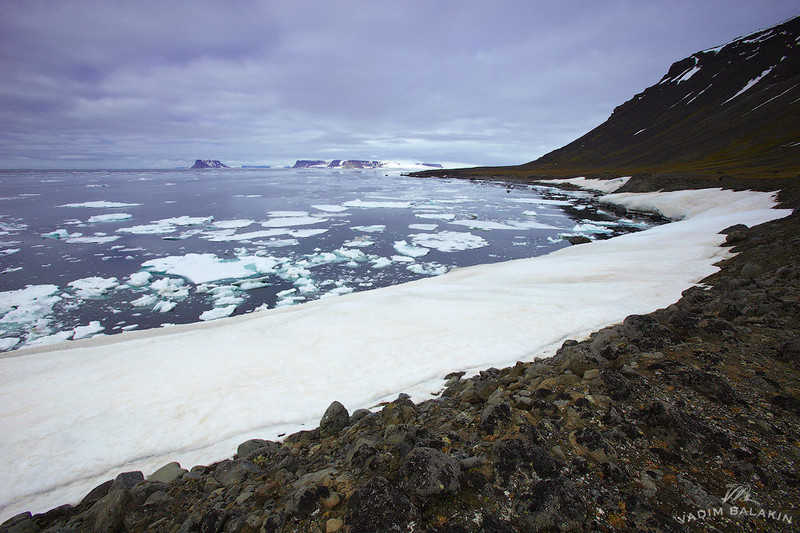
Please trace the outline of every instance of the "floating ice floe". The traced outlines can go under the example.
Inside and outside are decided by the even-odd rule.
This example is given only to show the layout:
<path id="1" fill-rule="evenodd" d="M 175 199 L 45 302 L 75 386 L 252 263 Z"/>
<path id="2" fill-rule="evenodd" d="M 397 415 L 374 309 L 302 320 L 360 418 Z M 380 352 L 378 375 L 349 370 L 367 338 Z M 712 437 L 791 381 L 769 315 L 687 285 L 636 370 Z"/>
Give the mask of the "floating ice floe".
<path id="1" fill-rule="evenodd" d="M 55 285 L 47 284 L 45 285 L 29 285 L 22 289 L 0 292 L 0 324 L 5 328 L 13 328 L 35 323 L 51 314 L 56 303 L 60 302 L 59 287 Z"/>
<path id="2" fill-rule="evenodd" d="M 432 231 L 438 228 L 438 224 L 409 224 L 409 229 L 417 230 L 422 231 Z"/>
<path id="3" fill-rule="evenodd" d="M 69 244 L 103 244 L 116 241 L 121 237 L 117 236 L 111 236 L 103 234 L 96 234 L 92 236 L 88 236 L 72 237 L 65 239 L 65 242 Z"/>
<path id="4" fill-rule="evenodd" d="M 7 248 L 9 249 L 4 249 L 0 250 L 0 256 L 6 256 L 14 254 L 19 252 L 22 250 L 19 248 Z"/>
<path id="5" fill-rule="evenodd" d="M 46 233 L 42 234 L 42 238 L 48 238 L 52 239 L 61 240 L 73 238 L 78 238 L 84 235 L 79 232 L 74 233 L 70 233 L 65 229 L 58 229 L 51 232 Z"/>
<path id="6" fill-rule="evenodd" d="M 374 246 L 375 242 L 369 238 L 365 236 L 361 236 L 349 241 L 344 242 L 342 246 L 349 247 L 365 247 Z"/>
<path id="7" fill-rule="evenodd" d="M 126 213 L 113 213 L 109 214 L 97 215 L 89 217 L 88 222 L 89 223 L 115 222 L 129 219 L 133 217 L 133 215 Z"/>
<path id="8" fill-rule="evenodd" d="M 73 331 L 72 340 L 76 340 L 90 337 L 95 336 L 100 333 L 104 332 L 104 328 L 99 321 L 91 321 L 88 325 L 75 327 Z"/>
<path id="9" fill-rule="evenodd" d="M 555 226 L 534 221 L 509 221 L 508 224 L 518 229 L 543 230 L 555 230 L 562 229 Z"/>
<path id="10" fill-rule="evenodd" d="M 227 279 L 234 279 L 245 278 L 273 272 L 278 263 L 275 258 L 252 255 L 248 256 L 241 256 L 231 259 L 222 259 L 211 253 L 198 254 L 192 253 L 181 256 L 172 256 L 146 261 L 141 266 L 151 271 L 180 276 L 198 284 Z"/>
<path id="11" fill-rule="evenodd" d="M 392 208 L 403 209 L 411 207 L 411 202 L 403 201 L 366 201 L 359 199 L 349 201 L 345 202 L 341 205 L 345 207 L 364 208 Z"/>
<path id="12" fill-rule="evenodd" d="M 341 213 L 348 210 L 348 207 L 340 205 L 333 205 L 324 204 L 320 205 L 312 205 L 312 207 L 321 211 L 329 213 Z"/>
<path id="13" fill-rule="evenodd" d="M 573 202 L 566 200 L 551 199 L 539 198 L 510 198 L 507 200 L 516 203 L 542 205 L 565 206 L 569 206 L 573 204 Z"/>
<path id="14" fill-rule="evenodd" d="M 260 246 L 271 247 L 287 247 L 299 245 L 299 241 L 296 239 L 274 239 L 274 238 L 268 241 L 252 241 L 252 244 Z"/>
<path id="15" fill-rule="evenodd" d="M 159 300 L 156 296 L 152 294 L 146 294 L 137 299 L 130 302 L 131 305 L 135 307 L 152 307 Z"/>
<path id="16" fill-rule="evenodd" d="M 203 321 L 208 321 L 226 317 L 231 315 L 235 310 L 237 306 L 235 305 L 226 305 L 228 306 L 216 307 L 209 310 L 205 311 L 199 315 L 199 319 Z"/>
<path id="17" fill-rule="evenodd" d="M 433 262 L 431 263 L 421 263 L 423 264 L 416 263 L 408 265 L 405 269 L 417 274 L 431 276 L 437 276 L 446 273 L 449 269 L 446 265 L 442 265 L 438 263 Z"/>
<path id="18" fill-rule="evenodd" d="M 369 225 L 355 226 L 351 227 L 352 230 L 357 231 L 368 233 L 382 232 L 386 230 L 386 225 L 381 224 L 379 225 Z"/>
<path id="19" fill-rule="evenodd" d="M 613 233 L 613 230 L 609 228 L 602 225 L 587 222 L 583 222 L 575 225 L 572 229 L 573 232 L 582 233 L 580 232 L 598 233 L 609 234 Z"/>
<path id="20" fill-rule="evenodd" d="M 282 228 L 298 226 L 311 225 L 326 222 L 328 220 L 324 218 L 305 216 L 288 216 L 284 217 L 280 217 L 261 222 L 261 226 L 268 228 Z"/>
<path id="21" fill-rule="evenodd" d="M 290 230 L 286 233 L 291 236 L 299 238 L 306 238 L 318 235 L 327 232 L 329 228 L 322 228 L 318 229 L 310 229 Z"/>
<path id="22" fill-rule="evenodd" d="M 103 298 L 105 294 L 115 288 L 119 285 L 118 281 L 116 277 L 105 278 L 97 276 L 92 276 L 68 282 L 68 286 L 74 288 L 76 297 L 83 299 L 98 299 Z"/>
<path id="23" fill-rule="evenodd" d="M 419 218 L 431 219 L 442 220 L 446 220 L 446 221 L 455 219 L 457 215 L 450 213 L 434 213 L 418 212 L 414 212 L 415 216 Z"/>
<path id="24" fill-rule="evenodd" d="M 313 254 L 309 254 L 303 259 L 296 262 L 296 265 L 305 268 L 311 268 L 325 264 L 340 263 L 349 263 L 353 266 L 357 266 L 357 263 L 367 261 L 368 257 L 360 250 L 345 248 L 343 247 L 331 252 L 317 252 Z"/>
<path id="25" fill-rule="evenodd" d="M 128 277 L 127 285 L 134 287 L 140 287 L 145 286 L 149 284 L 152 278 L 152 273 L 145 271 L 141 271 L 133 274 Z"/>
<path id="26" fill-rule="evenodd" d="M 429 253 L 431 249 L 427 248 L 413 245 L 404 240 L 399 241 L 395 241 L 393 245 L 394 249 L 398 251 L 399 253 L 409 257 L 421 257 Z"/>
<path id="27" fill-rule="evenodd" d="M 371 266 L 378 269 L 387 267 L 393 263 L 392 259 L 384 257 L 378 257 L 371 260 Z"/>
<path id="28" fill-rule="evenodd" d="M 193 217 L 184 215 L 184 216 L 168 218 L 151 222 L 154 224 L 161 224 L 177 226 L 203 225 L 213 222 L 213 216 L 207 216 Z"/>
<path id="29" fill-rule="evenodd" d="M 189 293 L 189 287 L 185 285 L 185 280 L 181 278 L 175 278 L 163 277 L 151 283 L 150 289 L 156 291 L 159 296 L 163 298 L 174 299 L 181 299 L 187 297 Z M 175 307 L 173 306 L 170 310 Z"/>
<path id="30" fill-rule="evenodd" d="M 162 313 L 167 313 L 173 310 L 177 306 L 177 302 L 170 300 L 160 300 L 153 306 L 153 310 Z"/>
<path id="31" fill-rule="evenodd" d="M 409 235 L 415 245 L 428 248 L 432 248 L 444 252 L 453 252 L 479 248 L 488 246 L 489 242 L 479 236 L 466 232 L 462 232 L 443 231 L 436 233 L 423 233 Z"/>
<path id="32" fill-rule="evenodd" d="M 233 220 L 218 220 L 213 222 L 212 226 L 217 228 L 224 229 L 240 229 L 251 225 L 256 223 L 256 220 L 244 219 L 235 219 Z"/>
<path id="33" fill-rule="evenodd" d="M 88 201 L 90 202 L 74 203 L 58 205 L 57 207 L 86 208 L 117 208 L 132 207 L 142 205 L 137 203 L 130 203 L 106 201 Z"/>
<path id="34" fill-rule="evenodd" d="M 455 225 L 467 226 L 469 229 L 482 230 L 518 230 L 521 228 L 493 221 L 473 220 L 454 220 L 448 223 Z"/>
<path id="35" fill-rule="evenodd" d="M 21 339 L 17 337 L 5 337 L 0 339 L 0 352 L 10 350 L 16 346 L 21 342 Z"/>
<path id="36" fill-rule="evenodd" d="M 178 230 L 175 226 L 165 223 L 154 223 L 139 225 L 123 228 L 118 228 L 116 232 L 147 235 L 152 234 L 162 234 L 173 233 Z"/>

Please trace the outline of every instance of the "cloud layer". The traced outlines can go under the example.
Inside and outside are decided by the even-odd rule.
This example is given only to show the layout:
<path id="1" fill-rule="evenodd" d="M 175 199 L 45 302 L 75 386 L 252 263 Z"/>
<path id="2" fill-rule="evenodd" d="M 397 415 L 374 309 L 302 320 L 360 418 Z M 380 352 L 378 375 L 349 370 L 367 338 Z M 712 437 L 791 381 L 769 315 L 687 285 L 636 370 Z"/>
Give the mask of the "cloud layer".
<path id="1" fill-rule="evenodd" d="M 5 168 L 68 167 L 168 167 L 189 164 L 196 158 L 217 158 L 232 164 L 284 164 L 298 158 L 368 158 L 491 164 L 523 163 L 568 142 L 604 121 L 615 106 L 660 79 L 672 61 L 798 14 L 800 1 L 591 2 L 483 1 L 443 1 L 211 2 L 207 1 L 118 3 L 90 0 L 71 2 L 7 0 L 0 4 L 0 163 Z"/>

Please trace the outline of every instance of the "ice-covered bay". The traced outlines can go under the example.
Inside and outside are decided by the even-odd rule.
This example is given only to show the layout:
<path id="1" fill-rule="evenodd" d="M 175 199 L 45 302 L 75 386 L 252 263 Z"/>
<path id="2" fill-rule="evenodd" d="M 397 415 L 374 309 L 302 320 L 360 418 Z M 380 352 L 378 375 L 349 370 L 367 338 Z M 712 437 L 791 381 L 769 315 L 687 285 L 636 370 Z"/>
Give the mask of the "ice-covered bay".
<path id="1" fill-rule="evenodd" d="M 238 443 L 252 437 L 270 438 L 314 423 L 333 399 L 341 400 L 350 410 L 373 405 L 404 390 L 419 398 L 437 389 L 447 372 L 498 366 L 549 354 L 566 337 L 579 337 L 634 313 L 647 313 L 676 301 L 682 291 L 716 270 L 714 264 L 727 255 L 720 230 L 738 223 L 753 225 L 789 214 L 775 209 L 773 194 L 707 190 L 623 195 L 605 198 L 633 209 L 656 209 L 680 220 L 641 232 L 563 249 L 541 257 L 456 269 L 438 277 L 211 322 L 86 340 L 56 347 L 21 350 L 0 361 L 0 444 L 5 482 L 0 486 L 1 519 L 23 510 L 38 511 L 81 498 L 90 488 L 122 471 L 140 469 L 147 473 L 174 459 L 189 467 L 231 456 Z"/>
<path id="2" fill-rule="evenodd" d="M 209 320 L 400 283 L 441 274 L 454 268 L 541 255 L 568 245 L 564 239 L 578 233 L 593 239 L 626 233 L 655 223 L 644 217 L 635 224 L 605 212 L 589 193 L 564 193 L 551 188 L 446 180 L 429 181 L 405 177 L 394 171 L 259 169 L 229 169 L 217 171 L 0 171 L 0 351 L 102 334 Z M 34 295 L 36 286 L 56 286 L 47 307 L 34 298 L 20 303 L 20 295 Z M 100 280 L 115 279 L 113 285 L 98 285 Z M 4 302 L 15 301 L 13 314 Z"/>

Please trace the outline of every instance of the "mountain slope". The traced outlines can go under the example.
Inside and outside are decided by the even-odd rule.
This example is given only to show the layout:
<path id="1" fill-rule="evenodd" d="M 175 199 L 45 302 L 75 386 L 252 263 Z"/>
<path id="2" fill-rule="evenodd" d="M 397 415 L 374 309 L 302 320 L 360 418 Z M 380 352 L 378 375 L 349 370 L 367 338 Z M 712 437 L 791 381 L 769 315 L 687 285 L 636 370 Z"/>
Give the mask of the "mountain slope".
<path id="1" fill-rule="evenodd" d="M 484 168 L 480 172 L 532 175 L 601 174 L 653 172 L 698 175 L 731 174 L 735 176 L 794 177 L 800 175 L 800 16 L 772 28 L 739 38 L 723 46 L 699 52 L 674 64 L 660 81 L 615 109 L 607 121 L 575 141 L 536 160 L 516 167 Z"/>

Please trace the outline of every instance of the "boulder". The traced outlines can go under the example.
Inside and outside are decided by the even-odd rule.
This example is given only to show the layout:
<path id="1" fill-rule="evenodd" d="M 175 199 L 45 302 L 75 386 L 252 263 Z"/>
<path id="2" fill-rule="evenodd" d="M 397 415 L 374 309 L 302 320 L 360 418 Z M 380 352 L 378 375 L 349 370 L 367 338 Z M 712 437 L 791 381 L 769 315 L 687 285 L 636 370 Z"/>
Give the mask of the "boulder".
<path id="1" fill-rule="evenodd" d="M 425 447 L 416 447 L 408 453 L 405 460 L 404 469 L 406 483 L 410 491 L 419 497 L 426 498 L 444 493 L 454 493 L 458 491 L 461 473 L 459 461 L 450 455 L 433 448 Z"/>
<path id="2" fill-rule="evenodd" d="M 147 478 L 147 481 L 155 481 L 165 483 L 169 483 L 181 477 L 185 473 L 189 471 L 183 468 L 182 469 L 178 462 L 172 462 L 163 466 L 157 470 Z"/>
<path id="3" fill-rule="evenodd" d="M 411 522 L 419 516 L 419 511 L 399 488 L 383 477 L 378 476 L 371 479 L 355 490 L 348 501 L 345 522 L 350 526 L 349 533 L 374 533 L 407 531 Z"/>
<path id="4" fill-rule="evenodd" d="M 333 401 L 325 412 L 320 422 L 319 429 L 321 437 L 329 436 L 337 434 L 348 425 L 350 418 L 347 410 L 339 401 Z"/>

